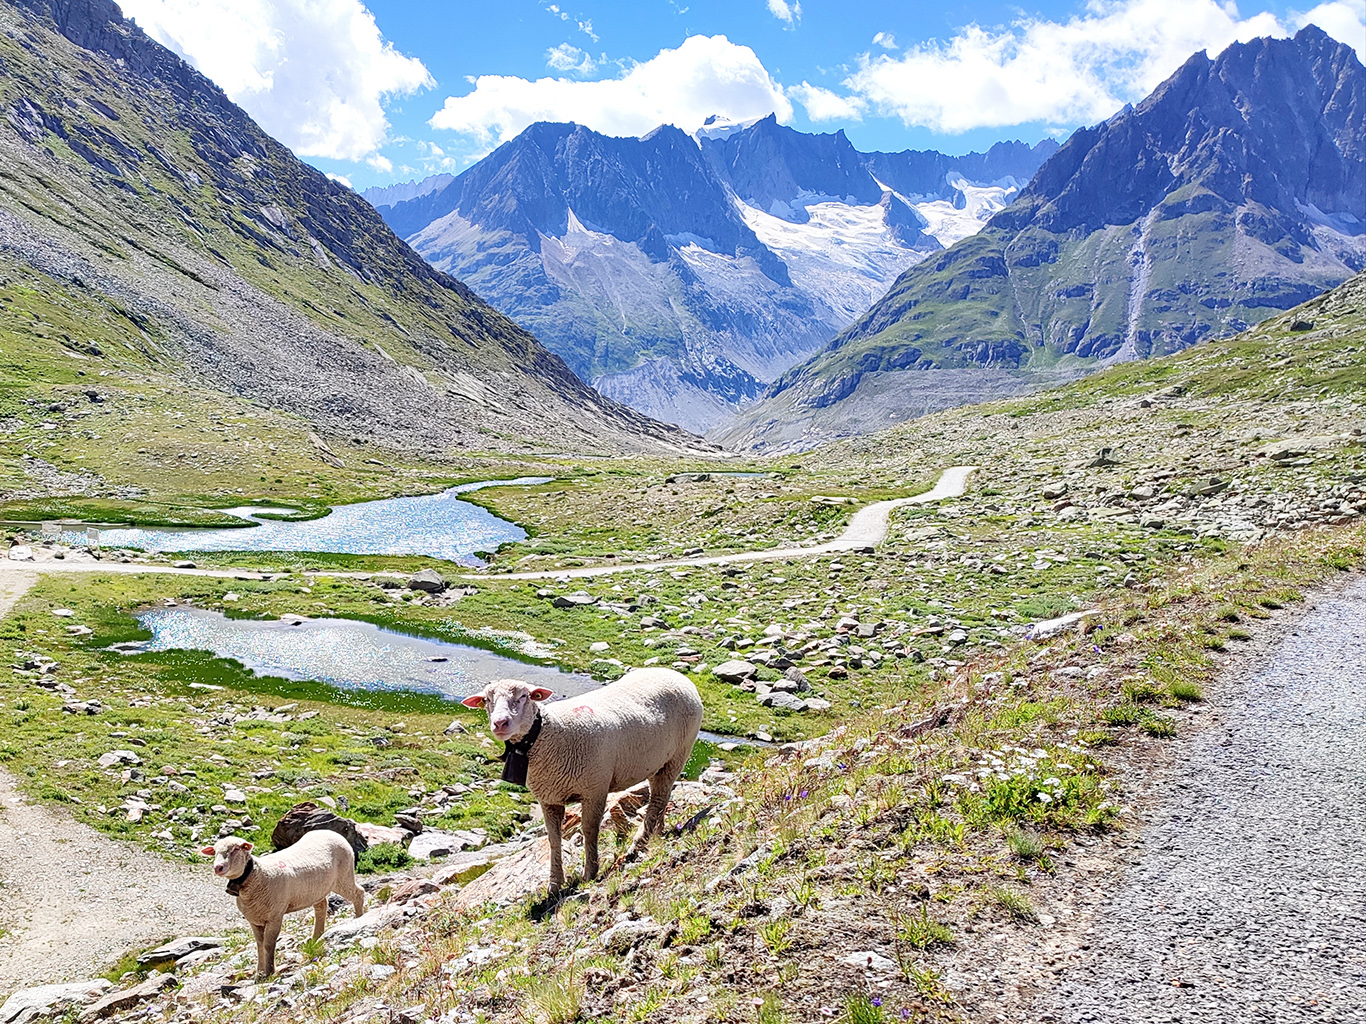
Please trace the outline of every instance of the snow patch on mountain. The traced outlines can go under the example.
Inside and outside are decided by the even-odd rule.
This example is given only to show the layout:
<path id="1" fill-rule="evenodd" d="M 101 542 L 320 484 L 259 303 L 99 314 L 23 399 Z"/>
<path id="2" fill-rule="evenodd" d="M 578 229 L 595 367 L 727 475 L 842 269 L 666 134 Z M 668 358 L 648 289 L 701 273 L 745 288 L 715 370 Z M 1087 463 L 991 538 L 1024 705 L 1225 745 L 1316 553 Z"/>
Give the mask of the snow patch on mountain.
<path id="1" fill-rule="evenodd" d="M 804 224 L 757 209 L 737 200 L 737 207 L 749 228 L 787 265 L 794 285 L 832 309 L 834 326 L 841 329 L 863 314 L 884 292 L 902 271 L 929 253 L 908 248 L 897 239 L 886 222 L 883 206 L 850 206 L 839 200 L 802 203 L 808 218 Z"/>
<path id="2" fill-rule="evenodd" d="M 946 175 L 946 182 L 954 192 L 952 198 L 929 198 L 921 196 L 906 196 L 893 192 L 900 199 L 919 213 L 926 223 L 925 233 L 934 237 L 946 248 L 961 240 L 978 232 L 992 216 L 1010 204 L 1024 185 L 1013 177 L 1007 177 L 987 184 L 970 181 L 959 174 Z"/>

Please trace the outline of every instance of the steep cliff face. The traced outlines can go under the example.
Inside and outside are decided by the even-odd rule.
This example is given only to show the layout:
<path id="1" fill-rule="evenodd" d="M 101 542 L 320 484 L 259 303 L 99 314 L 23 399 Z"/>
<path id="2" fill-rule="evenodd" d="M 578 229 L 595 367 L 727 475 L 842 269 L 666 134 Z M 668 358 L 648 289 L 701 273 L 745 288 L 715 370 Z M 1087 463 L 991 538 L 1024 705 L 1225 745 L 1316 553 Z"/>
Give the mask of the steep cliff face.
<path id="1" fill-rule="evenodd" d="M 465 447 L 615 450 L 670 448 L 691 443 L 683 436 L 602 398 L 518 326 L 400 241 L 366 201 L 303 163 L 263 132 L 213 84 L 145 35 L 106 0 L 25 0 L 0 6 L 0 275 L 39 287 L 45 299 L 119 311 L 144 339 L 138 369 L 209 387 L 302 417 L 335 436 L 361 436 L 396 449 L 430 453 Z M 101 373 L 123 373 L 122 353 L 93 344 Z"/>
<path id="2" fill-rule="evenodd" d="M 808 363 L 787 373 L 731 437 L 740 443 L 760 443 L 786 420 L 821 418 L 833 425 L 841 408 L 876 389 L 881 419 L 909 415 L 955 399 L 943 373 L 951 370 L 970 400 L 981 398 L 969 372 L 986 367 L 1005 390 L 1023 389 L 1106 362 L 1159 355 L 1235 332 L 1337 285 L 1366 264 L 1366 74 L 1354 51 L 1311 25 L 1292 39 L 1261 39 L 1233 45 L 1213 60 L 1197 53 L 1142 103 L 1093 128 L 1079 131 L 1043 166 L 1015 203 L 994 215 L 984 230 L 904 272 L 882 299 Z M 869 381 L 869 375 L 903 371 L 897 383 Z"/>
<path id="3" fill-rule="evenodd" d="M 392 204 L 386 190 L 367 191 L 391 226 L 437 267 L 448 270 L 529 329 L 597 389 L 636 408 L 700 431 L 726 421 L 781 373 L 817 350 L 873 302 L 904 267 L 979 227 L 1010 200 L 1056 144 L 998 146 L 992 152 L 951 159 L 940 154 L 861 154 L 841 135 L 807 135 L 782 127 L 771 116 L 751 125 L 706 126 L 693 137 L 666 126 L 641 139 L 610 138 L 573 124 L 536 124 L 441 189 Z M 908 195 L 880 182 L 873 165 L 888 167 L 887 176 L 914 188 Z M 975 184 L 959 167 L 996 176 Z"/>

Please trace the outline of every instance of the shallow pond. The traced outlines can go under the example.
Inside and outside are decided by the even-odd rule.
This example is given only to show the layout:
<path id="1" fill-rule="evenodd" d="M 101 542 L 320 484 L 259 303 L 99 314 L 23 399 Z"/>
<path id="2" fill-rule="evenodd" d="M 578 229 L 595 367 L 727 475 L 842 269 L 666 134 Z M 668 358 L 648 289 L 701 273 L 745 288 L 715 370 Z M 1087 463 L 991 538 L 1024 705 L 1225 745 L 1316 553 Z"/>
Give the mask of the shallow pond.
<path id="1" fill-rule="evenodd" d="M 302 522 L 282 522 L 258 518 L 263 513 L 293 510 L 246 508 L 224 510 L 252 521 L 254 526 L 238 528 L 193 528 L 171 529 L 114 528 L 100 530 L 100 544 L 107 548 L 123 547 L 157 551 L 300 551 L 387 555 L 426 555 L 466 564 L 478 564 L 476 552 L 494 552 L 501 544 L 526 539 L 524 529 L 458 497 L 486 487 L 529 485 L 550 482 L 546 477 L 526 477 L 502 481 L 486 481 L 462 485 L 434 495 L 380 500 L 335 507 L 326 517 Z"/>
<path id="2" fill-rule="evenodd" d="M 343 619 L 303 619 L 293 616 L 278 620 L 231 619 L 220 613 L 193 607 L 155 608 L 137 616 L 144 627 L 152 633 L 151 641 L 119 646 L 126 654 L 176 650 L 201 650 L 238 661 L 257 675 L 323 682 L 347 689 L 430 693 L 457 700 L 476 692 L 493 680 L 512 677 L 550 688 L 560 695 L 578 695 L 601 687 L 588 676 L 562 672 L 553 667 L 530 664 L 476 647 L 418 638 L 359 621 Z"/>

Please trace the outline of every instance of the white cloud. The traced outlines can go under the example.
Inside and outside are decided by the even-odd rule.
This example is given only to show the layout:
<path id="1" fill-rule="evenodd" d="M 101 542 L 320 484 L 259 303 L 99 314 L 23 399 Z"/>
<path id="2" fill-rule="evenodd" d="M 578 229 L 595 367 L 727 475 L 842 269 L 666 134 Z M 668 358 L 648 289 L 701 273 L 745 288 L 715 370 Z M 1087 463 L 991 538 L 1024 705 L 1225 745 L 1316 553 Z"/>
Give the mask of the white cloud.
<path id="1" fill-rule="evenodd" d="M 786 90 L 788 96 L 803 105 L 809 119 L 816 122 L 838 120 L 861 120 L 865 103 L 859 96 L 844 97 L 839 95 L 828 89 L 803 81 L 800 85 L 791 87 Z"/>
<path id="2" fill-rule="evenodd" d="M 326 177 L 331 180 L 336 182 L 350 189 L 354 189 L 352 183 L 346 176 L 327 172 Z"/>
<path id="3" fill-rule="evenodd" d="M 1243 19 L 1232 2 L 1220 5 L 1213 0 L 1092 0 L 1085 13 L 1062 23 L 1026 17 L 1004 28 L 965 27 L 949 40 L 910 47 L 902 56 L 863 54 L 859 68 L 843 84 L 876 111 L 937 131 L 954 132 L 1040 121 L 1071 124 L 1094 122 L 1109 116 L 1124 103 L 1144 97 L 1193 53 L 1205 48 L 1212 56 L 1233 42 L 1265 35 L 1285 35 L 1290 30 L 1272 14 L 1262 13 Z M 1337 0 L 1314 10 L 1346 29 L 1366 4 L 1366 0 Z"/>
<path id="4" fill-rule="evenodd" d="M 390 173 L 393 169 L 392 161 L 383 155 L 378 153 L 374 153 L 367 157 L 365 162 L 373 168 L 382 173 Z"/>
<path id="5" fill-rule="evenodd" d="M 547 66 L 554 70 L 563 71 L 571 71 L 581 75 L 588 75 L 597 71 L 598 65 L 591 55 L 568 43 L 562 43 L 546 51 Z"/>
<path id="6" fill-rule="evenodd" d="M 673 124 L 687 131 L 695 130 L 711 113 L 742 121 L 775 113 L 784 124 L 792 118 L 793 106 L 751 48 L 730 42 L 725 36 L 690 36 L 676 49 L 665 49 L 649 60 L 631 66 L 616 78 L 593 81 L 577 81 L 564 78 L 529 79 L 490 75 L 477 77 L 471 94 L 449 98 L 430 120 L 431 127 L 468 134 L 484 146 L 509 140 L 535 121 L 575 122 L 610 135 L 640 135 L 663 123 Z"/>
<path id="7" fill-rule="evenodd" d="M 872 39 L 872 44 L 887 50 L 894 50 L 898 48 L 893 34 L 879 30 Z"/>
<path id="8" fill-rule="evenodd" d="M 120 0 L 121 8 L 152 37 L 176 51 L 216 83 L 269 132 L 299 155 L 359 161 L 385 143 L 389 124 L 382 105 L 390 97 L 408 94 L 436 84 L 420 60 L 402 55 L 382 37 L 373 16 L 360 0 Z"/>
<path id="9" fill-rule="evenodd" d="M 1335 0 L 1335 2 L 1322 3 L 1308 12 L 1291 14 L 1292 24 L 1297 28 L 1310 24 L 1317 25 L 1335 39 L 1353 47 L 1362 61 L 1366 63 L 1366 0 Z"/>
<path id="10" fill-rule="evenodd" d="M 793 25 L 800 20 L 802 12 L 799 0 L 793 0 L 792 4 L 784 0 L 766 0 L 768 11 L 775 17 L 785 22 L 789 25 Z"/>

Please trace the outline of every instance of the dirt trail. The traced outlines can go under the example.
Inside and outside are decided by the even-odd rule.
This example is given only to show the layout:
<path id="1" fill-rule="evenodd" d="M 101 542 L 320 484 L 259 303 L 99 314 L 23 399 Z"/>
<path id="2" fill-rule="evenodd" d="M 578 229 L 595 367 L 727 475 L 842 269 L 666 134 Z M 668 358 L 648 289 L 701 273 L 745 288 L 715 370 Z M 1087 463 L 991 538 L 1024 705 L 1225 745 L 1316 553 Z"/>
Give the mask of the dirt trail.
<path id="1" fill-rule="evenodd" d="M 85 978 L 109 965 L 129 948 L 145 946 L 176 935 L 213 934 L 242 925 L 233 901 L 220 890 L 206 870 L 165 860 L 134 845 L 113 840 L 55 808 L 27 803 L 18 792 L 14 777 L 0 769 L 0 1003 L 10 990 L 30 985 Z M 0 572 L 0 616 L 6 615 L 38 577 L 38 571 Z"/>
<path id="2" fill-rule="evenodd" d="M 124 951 L 181 935 L 216 934 L 243 925 L 234 903 L 213 881 L 208 869 L 167 861 L 132 844 L 116 841 L 48 806 L 28 804 L 16 791 L 13 777 L 0 770 L 0 931 L 0 1003 L 9 991 L 30 985 L 86 978 L 112 964 Z"/>
<path id="3" fill-rule="evenodd" d="M 1360 578 L 1317 604 L 1288 630 L 1264 660 L 1237 674 L 1209 700 L 1217 723 L 1191 738 L 1153 787 L 1156 796 L 1139 839 L 1142 850 L 1124 876 L 1113 884 L 1071 964 L 1038 1002 L 1030 1020 L 1130 1024 L 1169 1021 L 1185 1024 L 1277 1024 L 1366 1022 L 1366 696 L 1366 580 Z"/>

